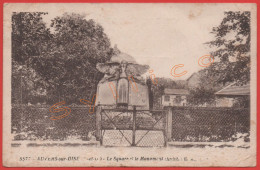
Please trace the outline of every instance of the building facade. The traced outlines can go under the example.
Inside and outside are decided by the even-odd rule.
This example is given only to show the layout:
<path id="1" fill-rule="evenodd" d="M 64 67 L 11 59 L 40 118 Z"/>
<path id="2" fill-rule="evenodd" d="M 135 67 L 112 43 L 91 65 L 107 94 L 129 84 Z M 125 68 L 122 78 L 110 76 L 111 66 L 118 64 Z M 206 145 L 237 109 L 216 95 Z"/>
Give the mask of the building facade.
<path id="1" fill-rule="evenodd" d="M 249 102 L 250 94 L 250 84 L 240 86 L 235 83 L 233 83 L 228 86 L 215 93 L 216 95 L 216 107 L 236 107 L 234 106 L 240 107 L 244 107 L 250 104 L 246 102 Z"/>
<path id="2" fill-rule="evenodd" d="M 168 88 L 164 89 L 164 94 L 162 95 L 161 102 L 162 106 L 186 106 L 187 104 L 187 95 L 189 94 L 188 90 L 184 89 L 166 89 Z"/>

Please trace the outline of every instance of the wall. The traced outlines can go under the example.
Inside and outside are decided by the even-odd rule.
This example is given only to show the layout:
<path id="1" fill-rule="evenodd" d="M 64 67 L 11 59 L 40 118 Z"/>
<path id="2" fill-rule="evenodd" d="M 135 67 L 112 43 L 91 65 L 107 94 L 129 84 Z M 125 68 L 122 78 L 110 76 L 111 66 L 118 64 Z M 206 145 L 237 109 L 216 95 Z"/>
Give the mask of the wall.
<path id="1" fill-rule="evenodd" d="M 217 97 L 216 100 L 216 107 L 232 107 L 234 102 L 234 99 L 231 97 Z"/>

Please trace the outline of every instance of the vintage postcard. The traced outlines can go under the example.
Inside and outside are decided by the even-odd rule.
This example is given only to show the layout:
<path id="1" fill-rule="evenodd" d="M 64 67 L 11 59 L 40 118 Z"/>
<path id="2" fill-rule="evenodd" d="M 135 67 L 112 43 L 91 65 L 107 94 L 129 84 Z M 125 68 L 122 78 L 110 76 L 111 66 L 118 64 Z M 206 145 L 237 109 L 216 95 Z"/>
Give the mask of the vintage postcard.
<path id="1" fill-rule="evenodd" d="M 111 4 L 105 3 L 33 3 L 5 3 L 4 8 L 3 105 L 3 165 L 7 167 L 107 167 L 111 166 L 152 167 L 256 167 L 256 12 L 256 4 L 242 3 L 216 4 L 200 3 L 196 4 L 152 3 L 115 3 Z"/>

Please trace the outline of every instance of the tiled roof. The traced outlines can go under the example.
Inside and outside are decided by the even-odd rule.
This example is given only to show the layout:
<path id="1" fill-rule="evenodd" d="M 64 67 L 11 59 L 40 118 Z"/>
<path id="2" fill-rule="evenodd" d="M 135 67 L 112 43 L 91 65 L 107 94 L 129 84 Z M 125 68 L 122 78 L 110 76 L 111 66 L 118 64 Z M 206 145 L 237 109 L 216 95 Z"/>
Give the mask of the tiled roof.
<path id="1" fill-rule="evenodd" d="M 250 95 L 250 84 L 245 85 L 241 86 L 239 86 L 234 83 L 226 87 L 215 93 L 217 95 L 239 95 L 237 96 L 242 95 Z"/>
<path id="2" fill-rule="evenodd" d="M 170 89 L 166 88 L 165 90 L 164 88 L 164 94 L 175 95 L 188 95 L 189 94 L 188 90 L 184 89 Z"/>

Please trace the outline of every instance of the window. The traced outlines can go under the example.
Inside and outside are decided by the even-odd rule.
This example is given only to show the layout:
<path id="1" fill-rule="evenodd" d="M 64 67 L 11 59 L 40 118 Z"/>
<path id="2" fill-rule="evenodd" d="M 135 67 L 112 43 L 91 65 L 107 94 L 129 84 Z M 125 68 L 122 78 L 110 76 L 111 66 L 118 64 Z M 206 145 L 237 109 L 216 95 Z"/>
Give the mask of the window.
<path id="1" fill-rule="evenodd" d="M 169 95 L 165 95 L 164 97 L 164 101 L 170 101 L 170 96 Z"/>
<path id="2" fill-rule="evenodd" d="M 175 101 L 177 103 L 181 103 L 182 99 L 181 100 L 181 96 L 176 96 Z"/>

